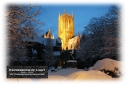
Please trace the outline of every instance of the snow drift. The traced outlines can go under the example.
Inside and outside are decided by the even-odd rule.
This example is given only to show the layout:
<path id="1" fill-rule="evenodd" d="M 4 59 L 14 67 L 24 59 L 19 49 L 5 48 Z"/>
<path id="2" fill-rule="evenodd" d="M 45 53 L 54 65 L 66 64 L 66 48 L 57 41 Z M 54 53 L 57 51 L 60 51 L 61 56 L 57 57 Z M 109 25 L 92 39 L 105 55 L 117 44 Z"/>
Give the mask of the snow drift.
<path id="1" fill-rule="evenodd" d="M 91 70 L 89 71 L 81 71 L 73 73 L 68 76 L 67 76 L 66 80 L 71 80 L 75 81 L 80 80 L 107 80 L 112 79 L 112 77 L 103 73 L 104 72 Z"/>
<path id="2" fill-rule="evenodd" d="M 95 65 L 93 66 L 92 70 L 99 70 L 105 72 L 107 74 L 109 74 L 113 77 L 113 74 L 115 76 L 120 76 L 121 70 L 120 65 L 120 61 L 113 60 L 108 58 L 105 58 L 105 59 L 97 61 Z M 111 72 L 112 73 L 110 73 L 110 72 Z M 111 74 L 112 74 L 112 75 L 111 75 Z"/>
<path id="3" fill-rule="evenodd" d="M 99 70 L 106 69 L 112 71 L 116 70 L 114 69 L 116 68 L 120 69 L 120 62 L 118 61 L 106 58 L 106 59 L 101 60 L 97 61 L 95 65 L 94 65 L 92 69 L 95 70 Z"/>

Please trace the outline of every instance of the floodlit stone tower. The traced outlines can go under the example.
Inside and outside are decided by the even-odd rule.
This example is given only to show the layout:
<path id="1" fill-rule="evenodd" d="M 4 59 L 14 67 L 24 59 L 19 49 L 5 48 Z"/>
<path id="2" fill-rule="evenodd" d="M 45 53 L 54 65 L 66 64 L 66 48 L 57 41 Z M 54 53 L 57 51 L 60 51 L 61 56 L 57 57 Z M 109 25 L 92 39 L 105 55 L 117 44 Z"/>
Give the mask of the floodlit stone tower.
<path id="1" fill-rule="evenodd" d="M 66 14 L 65 10 L 64 12 L 61 16 L 59 13 L 58 22 L 58 37 L 61 39 L 62 45 L 61 47 L 63 51 L 64 50 L 68 49 L 68 45 L 67 47 L 69 39 L 72 39 L 70 38 L 74 37 L 74 16 L 72 12 L 72 15 L 70 15 Z"/>
<path id="2" fill-rule="evenodd" d="M 50 28 L 44 35 L 44 38 L 54 39 L 54 35 L 52 35 L 51 30 L 50 32 Z"/>

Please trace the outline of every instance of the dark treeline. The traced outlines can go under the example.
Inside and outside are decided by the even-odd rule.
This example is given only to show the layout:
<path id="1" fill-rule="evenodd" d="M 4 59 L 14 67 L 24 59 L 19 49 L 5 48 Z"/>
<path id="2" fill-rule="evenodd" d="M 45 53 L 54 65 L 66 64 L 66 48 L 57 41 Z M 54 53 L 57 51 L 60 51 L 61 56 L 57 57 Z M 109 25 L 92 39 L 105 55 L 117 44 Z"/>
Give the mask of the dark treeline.
<path id="1" fill-rule="evenodd" d="M 81 68 L 84 67 L 88 67 L 86 68 L 93 66 L 98 60 L 106 58 L 112 58 L 110 59 L 120 60 L 119 55 L 119 35 L 120 37 L 119 30 L 119 17 L 120 19 L 119 11 L 119 7 L 115 6 L 111 6 L 109 9 L 109 10 L 106 14 L 102 16 L 97 18 L 93 18 L 91 19 L 89 24 L 86 26 L 81 39 L 81 48 L 77 51 L 78 53 L 77 52 L 77 57 L 78 61 L 81 61 L 77 64 L 79 65 L 79 63 L 84 66 L 81 66 Z"/>

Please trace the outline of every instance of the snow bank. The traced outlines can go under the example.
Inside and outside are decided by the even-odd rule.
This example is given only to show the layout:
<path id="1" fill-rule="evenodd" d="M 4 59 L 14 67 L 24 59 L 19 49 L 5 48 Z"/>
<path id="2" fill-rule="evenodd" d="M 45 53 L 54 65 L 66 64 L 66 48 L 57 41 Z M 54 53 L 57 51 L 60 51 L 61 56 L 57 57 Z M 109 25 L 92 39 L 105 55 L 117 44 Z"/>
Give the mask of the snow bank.
<path id="1" fill-rule="evenodd" d="M 66 77 L 66 80 L 70 80 L 74 81 L 81 80 L 107 80 L 112 79 L 112 77 L 107 75 L 100 71 L 97 71 L 92 70 L 88 71 L 81 71 L 73 73 Z"/>
<path id="2" fill-rule="evenodd" d="M 95 65 L 93 66 L 92 70 L 99 70 L 103 72 L 108 75 L 113 76 L 111 77 L 116 78 L 121 77 L 122 73 L 121 75 L 120 62 L 115 60 L 114 60 L 106 58 L 106 59 L 101 60 L 97 61 Z"/>
<path id="3" fill-rule="evenodd" d="M 95 70 L 101 70 L 106 69 L 107 70 L 114 71 L 116 67 L 117 68 L 120 69 L 120 62 L 118 61 L 106 58 L 105 59 L 97 61 L 95 65 L 94 65 L 92 69 Z"/>

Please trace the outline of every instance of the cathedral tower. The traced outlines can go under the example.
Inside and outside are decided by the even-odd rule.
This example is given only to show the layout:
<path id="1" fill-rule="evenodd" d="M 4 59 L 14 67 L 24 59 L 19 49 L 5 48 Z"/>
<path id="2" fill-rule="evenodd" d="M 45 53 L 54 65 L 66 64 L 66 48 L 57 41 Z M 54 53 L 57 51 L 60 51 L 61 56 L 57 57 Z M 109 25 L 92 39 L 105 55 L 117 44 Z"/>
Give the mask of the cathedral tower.
<path id="1" fill-rule="evenodd" d="M 65 10 L 64 12 L 61 16 L 59 13 L 58 22 L 58 36 L 61 40 L 62 44 L 61 48 L 62 46 L 62 50 L 66 50 L 68 48 L 68 44 L 69 38 L 70 40 L 73 36 L 74 38 L 74 16 L 72 12 L 72 15 L 70 15 L 66 14 Z"/>
<path id="2" fill-rule="evenodd" d="M 50 29 L 44 34 L 43 38 L 44 37 L 45 38 L 54 39 L 54 37 L 51 32 Z"/>

